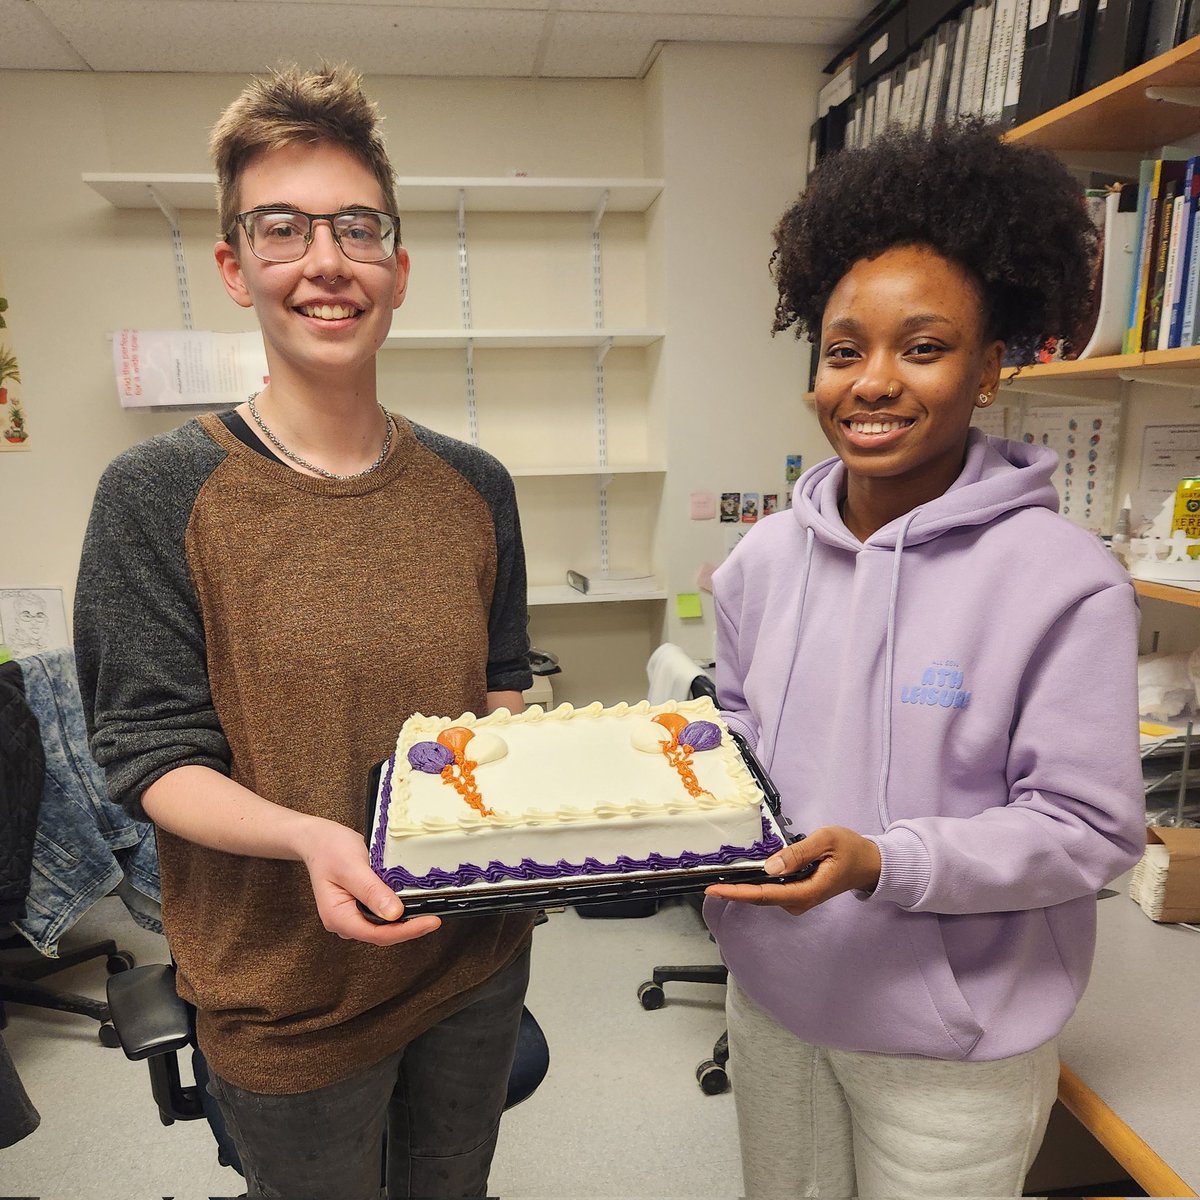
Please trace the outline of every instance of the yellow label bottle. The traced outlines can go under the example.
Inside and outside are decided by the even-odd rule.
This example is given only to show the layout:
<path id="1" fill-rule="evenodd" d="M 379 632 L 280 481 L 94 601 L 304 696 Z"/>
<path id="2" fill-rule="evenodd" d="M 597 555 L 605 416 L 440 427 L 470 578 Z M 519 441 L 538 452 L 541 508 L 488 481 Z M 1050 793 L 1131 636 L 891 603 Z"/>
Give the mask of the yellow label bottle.
<path id="1" fill-rule="evenodd" d="M 1189 540 L 1200 540 L 1200 478 L 1184 478 L 1177 486 L 1172 526 L 1172 532 L 1182 531 Z M 1189 547 L 1189 553 L 1192 558 L 1200 557 L 1200 547 Z"/>

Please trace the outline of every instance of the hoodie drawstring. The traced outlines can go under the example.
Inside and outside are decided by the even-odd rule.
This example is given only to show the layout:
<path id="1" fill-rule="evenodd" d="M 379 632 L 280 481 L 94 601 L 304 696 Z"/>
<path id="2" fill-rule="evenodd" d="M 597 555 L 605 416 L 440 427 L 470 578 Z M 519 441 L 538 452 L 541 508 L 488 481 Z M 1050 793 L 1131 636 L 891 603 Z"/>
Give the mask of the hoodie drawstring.
<path id="1" fill-rule="evenodd" d="M 812 526 L 807 526 L 804 561 L 793 639 L 793 652 L 791 666 L 785 682 L 784 691 L 776 710 L 776 723 L 769 735 L 763 737 L 763 766 L 769 775 L 784 713 L 787 711 L 787 703 L 792 681 L 795 677 L 801 629 L 814 551 L 815 535 Z"/>
<path id="2" fill-rule="evenodd" d="M 877 809 L 882 831 L 886 830 L 891 822 L 887 804 L 887 788 L 890 765 L 892 742 L 892 722 L 896 611 L 903 551 L 908 528 L 921 509 L 917 507 L 905 517 L 898 531 L 893 560 L 888 609 L 885 648 L 881 760 L 877 791 Z"/>

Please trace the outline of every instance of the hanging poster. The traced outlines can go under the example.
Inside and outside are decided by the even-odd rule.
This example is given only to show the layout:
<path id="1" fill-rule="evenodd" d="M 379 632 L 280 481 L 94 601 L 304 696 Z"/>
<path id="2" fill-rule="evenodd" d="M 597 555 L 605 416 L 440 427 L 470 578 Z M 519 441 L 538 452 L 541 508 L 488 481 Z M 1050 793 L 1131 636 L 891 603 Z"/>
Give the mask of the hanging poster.
<path id="1" fill-rule="evenodd" d="M 21 382 L 19 362 L 12 344 L 11 331 L 8 326 L 9 301 L 6 297 L 2 273 L 0 276 L 0 450 L 6 451 L 29 450 L 29 436 L 20 388 Z"/>
<path id="2" fill-rule="evenodd" d="M 131 408 L 186 407 L 219 407 L 236 405 L 263 388 L 267 380 L 267 363 L 261 333 L 222 333 L 176 330 L 161 331 L 124 329 L 114 333 L 112 345 L 113 366 L 121 406 Z"/>

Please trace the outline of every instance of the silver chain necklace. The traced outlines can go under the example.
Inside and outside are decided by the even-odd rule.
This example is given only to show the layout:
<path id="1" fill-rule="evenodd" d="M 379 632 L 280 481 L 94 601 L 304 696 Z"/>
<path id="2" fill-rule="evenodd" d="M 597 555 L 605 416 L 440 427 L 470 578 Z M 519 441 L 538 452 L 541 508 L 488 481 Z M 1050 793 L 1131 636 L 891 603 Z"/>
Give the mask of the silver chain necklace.
<path id="1" fill-rule="evenodd" d="M 389 452 L 393 434 L 393 421 L 382 405 L 378 406 L 385 417 L 386 431 L 381 450 L 375 461 L 363 471 L 350 474 L 337 474 L 309 462 L 288 448 L 264 422 L 258 412 L 255 403 L 257 392 L 248 396 L 248 407 L 253 420 L 272 445 L 288 459 L 324 478 L 339 481 L 345 481 L 357 479 L 373 473 L 383 464 Z"/>

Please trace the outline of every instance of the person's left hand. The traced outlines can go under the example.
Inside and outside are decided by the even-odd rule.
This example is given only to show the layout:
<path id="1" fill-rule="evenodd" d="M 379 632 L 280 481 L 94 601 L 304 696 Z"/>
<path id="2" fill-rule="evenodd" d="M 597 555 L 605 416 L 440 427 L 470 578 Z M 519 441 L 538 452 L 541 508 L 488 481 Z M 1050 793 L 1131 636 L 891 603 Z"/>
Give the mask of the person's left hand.
<path id="1" fill-rule="evenodd" d="M 822 827 L 774 855 L 763 865 L 768 874 L 783 876 L 796 872 L 814 861 L 818 864 L 812 874 L 800 880 L 760 884 L 715 884 L 705 889 L 705 895 L 746 903 L 777 906 L 794 915 L 800 915 L 834 896 L 850 890 L 873 891 L 879 880 L 881 865 L 879 850 L 874 842 L 849 829 L 841 827 Z"/>

